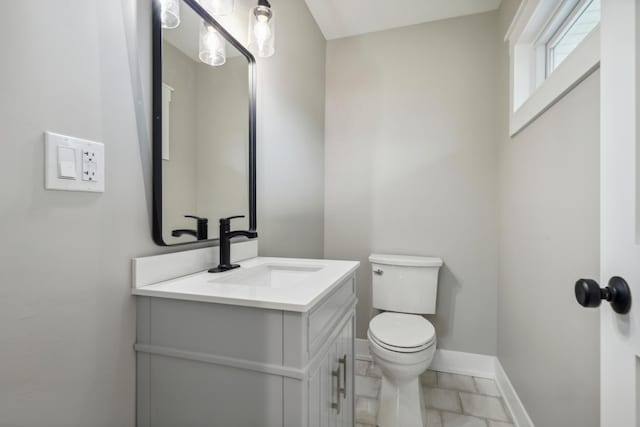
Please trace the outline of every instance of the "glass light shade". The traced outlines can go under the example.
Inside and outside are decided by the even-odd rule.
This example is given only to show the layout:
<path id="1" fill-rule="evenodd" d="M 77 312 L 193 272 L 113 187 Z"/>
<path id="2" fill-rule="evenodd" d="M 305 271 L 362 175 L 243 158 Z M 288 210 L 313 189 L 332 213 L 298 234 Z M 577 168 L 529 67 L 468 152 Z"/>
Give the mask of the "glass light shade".
<path id="1" fill-rule="evenodd" d="M 223 37 L 210 25 L 201 20 L 199 36 L 199 58 L 202 62 L 212 66 L 218 66 L 223 65 L 226 61 L 226 43 Z"/>
<path id="2" fill-rule="evenodd" d="M 172 29 L 178 27 L 180 23 L 180 5 L 179 7 L 180 0 L 159 0 L 161 15 L 160 13 L 162 27 L 168 29 Z"/>
<path id="3" fill-rule="evenodd" d="M 213 16 L 224 16 L 232 14 L 234 9 L 234 0 L 200 0 L 201 5 Z"/>
<path id="4" fill-rule="evenodd" d="M 272 9 L 266 6 L 258 5 L 250 10 L 249 15 L 248 43 L 249 49 L 260 57 L 271 57 L 275 52 L 275 17 Z"/>

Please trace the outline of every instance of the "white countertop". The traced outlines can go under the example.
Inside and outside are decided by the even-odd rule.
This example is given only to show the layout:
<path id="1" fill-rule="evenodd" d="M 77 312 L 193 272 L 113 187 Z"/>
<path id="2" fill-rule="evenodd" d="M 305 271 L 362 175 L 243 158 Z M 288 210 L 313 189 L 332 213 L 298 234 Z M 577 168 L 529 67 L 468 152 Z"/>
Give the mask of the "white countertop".
<path id="1" fill-rule="evenodd" d="M 324 260 L 288 258 L 256 257 L 238 263 L 242 267 L 222 273 L 210 273 L 206 271 L 131 289 L 134 295 L 214 303 L 301 312 L 307 312 L 321 299 L 357 269 L 360 263 L 355 261 Z M 261 267 L 268 267 L 311 268 L 318 271 L 306 272 L 306 277 L 299 279 L 287 279 L 281 286 L 247 285 L 232 282 Z"/>

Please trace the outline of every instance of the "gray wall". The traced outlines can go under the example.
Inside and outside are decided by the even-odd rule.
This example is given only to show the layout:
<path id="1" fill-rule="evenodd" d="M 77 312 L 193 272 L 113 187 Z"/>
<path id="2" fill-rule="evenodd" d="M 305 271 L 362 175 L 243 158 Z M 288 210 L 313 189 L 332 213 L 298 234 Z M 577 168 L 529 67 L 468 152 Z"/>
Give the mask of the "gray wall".
<path id="1" fill-rule="evenodd" d="M 599 310 L 587 310 L 578 306 L 573 295 L 573 283 L 580 277 L 599 278 L 599 72 L 592 75 L 512 140 L 507 135 L 508 52 L 506 44 L 498 40 L 502 48 L 500 65 L 502 134 L 500 152 L 500 261 L 498 333 L 498 357 L 537 427 L 574 426 L 599 427 Z M 515 9 L 515 1 L 502 2 L 502 35 Z"/>
<path id="2" fill-rule="evenodd" d="M 445 263 L 441 271 L 436 315 L 432 316 L 441 348 L 495 355 L 497 348 L 497 205 L 496 62 L 498 58 L 497 30 L 498 14 L 494 12 L 329 41 L 327 56 L 325 257 L 355 259 L 363 263 L 358 272 L 357 336 L 365 339 L 371 311 L 371 274 L 367 258 L 371 252 L 440 256 Z"/>
<path id="3" fill-rule="evenodd" d="M 0 68 L 0 138 L 4 152 L 0 159 L 1 194 L 0 257 L 0 426 L 129 426 L 134 424 L 135 357 L 132 348 L 135 337 L 135 307 L 130 292 L 130 258 L 158 251 L 151 240 L 140 162 L 120 2 L 73 0 L 50 2 L 31 0 L 3 4 L 9 19 L 0 28 L 0 47 L 8 58 Z M 43 183 L 43 133 L 46 129 L 104 142 L 106 161 L 106 193 L 100 194 L 45 191 Z"/>
<path id="4" fill-rule="evenodd" d="M 130 258 L 162 252 L 152 243 L 136 123 L 121 1 L 63 0 L 52 2 L 25 0 L 7 4 L 3 12 L 12 17 L 0 27 L 0 46 L 8 59 L 0 68 L 0 138 L 4 152 L 0 157 L 1 196 L 0 201 L 0 342 L 0 426 L 130 426 L 134 425 L 135 391 L 135 307 L 130 292 Z M 324 41 L 301 1 L 278 1 L 280 39 L 276 56 L 259 64 L 261 91 L 259 171 L 261 190 L 259 204 L 262 253 L 322 256 L 322 196 L 324 97 Z M 98 194 L 45 191 L 43 175 L 43 135 L 45 129 L 105 142 L 106 156 L 106 193 Z M 146 72 L 143 83 L 147 95 L 151 74 Z M 286 212 L 299 219 L 286 224 Z M 149 63 L 142 61 L 142 70 L 149 70 Z M 149 16 L 140 16 L 141 23 L 149 22 Z M 142 52 L 140 58 L 149 58 L 148 52 Z"/>

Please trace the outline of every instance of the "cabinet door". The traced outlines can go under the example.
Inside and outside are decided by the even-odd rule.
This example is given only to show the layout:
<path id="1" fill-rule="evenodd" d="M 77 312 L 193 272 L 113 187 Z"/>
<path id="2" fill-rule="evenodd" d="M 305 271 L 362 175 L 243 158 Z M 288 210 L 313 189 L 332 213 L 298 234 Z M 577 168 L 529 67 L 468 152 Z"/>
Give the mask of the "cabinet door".
<path id="1" fill-rule="evenodd" d="M 353 427 L 355 418 L 354 414 L 355 410 L 354 406 L 355 400 L 354 365 L 354 319 L 352 316 L 339 335 L 336 344 L 337 352 L 337 356 L 340 368 L 340 379 L 343 390 L 340 396 L 341 400 L 341 409 L 340 414 L 337 414 L 338 423 L 338 427 Z"/>
<path id="2" fill-rule="evenodd" d="M 337 427 L 336 416 L 337 411 L 333 404 L 337 402 L 336 397 L 336 384 L 334 374 L 337 365 L 336 354 L 336 341 L 330 347 L 323 357 L 315 372 L 310 377 L 308 383 L 308 400 L 309 427 Z"/>
<path id="3" fill-rule="evenodd" d="M 322 408 L 326 402 L 323 402 L 322 395 L 323 397 L 322 388 L 323 368 L 326 363 L 326 359 L 311 375 L 308 381 L 308 427 L 323 427 L 327 424 L 323 421 L 326 419 L 326 413 L 324 418 Z"/>
<path id="4" fill-rule="evenodd" d="M 353 340 L 354 334 L 354 321 L 352 316 L 329 348 L 315 372 L 310 377 L 308 383 L 308 401 L 309 427 L 354 427 L 354 421 L 354 344 Z"/>

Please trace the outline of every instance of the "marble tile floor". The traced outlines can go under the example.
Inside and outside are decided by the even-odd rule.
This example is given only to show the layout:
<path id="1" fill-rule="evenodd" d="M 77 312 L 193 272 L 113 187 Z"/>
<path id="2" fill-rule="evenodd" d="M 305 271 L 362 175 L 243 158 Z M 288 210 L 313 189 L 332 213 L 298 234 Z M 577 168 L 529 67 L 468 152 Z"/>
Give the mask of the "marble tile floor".
<path id="1" fill-rule="evenodd" d="M 427 411 L 427 427 L 513 427 L 512 418 L 494 381 L 489 379 L 439 372 L 428 370 L 421 377 Z M 378 407 L 378 396 L 381 380 L 380 368 L 367 361 L 356 360 L 356 427 L 376 427 L 376 418 Z"/>

